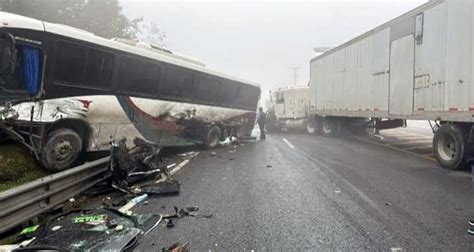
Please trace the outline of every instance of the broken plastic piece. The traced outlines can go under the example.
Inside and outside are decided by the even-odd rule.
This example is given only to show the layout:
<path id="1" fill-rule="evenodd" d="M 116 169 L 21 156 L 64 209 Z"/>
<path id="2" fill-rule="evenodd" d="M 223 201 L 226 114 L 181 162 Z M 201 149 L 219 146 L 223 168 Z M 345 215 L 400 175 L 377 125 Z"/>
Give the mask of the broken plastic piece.
<path id="1" fill-rule="evenodd" d="M 159 215 L 159 218 L 152 227 L 147 230 L 144 234 L 145 235 L 149 234 L 152 230 L 153 230 L 161 223 L 162 219 L 163 219 L 161 215 Z"/>
<path id="2" fill-rule="evenodd" d="M 56 231 L 62 228 L 62 226 L 55 226 L 51 228 L 52 231 Z"/>
<path id="3" fill-rule="evenodd" d="M 142 193 L 146 193 L 150 195 L 172 195 L 179 194 L 180 190 L 180 187 L 179 182 L 172 180 L 168 180 L 159 183 L 155 185 L 147 185 L 140 188 Z"/>
<path id="4" fill-rule="evenodd" d="M 20 233 L 20 235 L 24 235 L 32 233 L 37 231 L 40 226 L 41 225 L 36 225 L 28 227 L 27 227 L 23 229 Z"/>
<path id="5" fill-rule="evenodd" d="M 172 219 L 168 219 L 167 226 L 166 224 L 167 228 L 173 228 L 174 227 L 174 223 L 173 223 Z"/>
<path id="6" fill-rule="evenodd" d="M 163 248 L 163 251 L 170 252 L 185 252 L 189 251 L 188 245 L 189 247 L 189 242 L 187 242 L 183 244 L 179 243 L 176 243 L 167 248 Z"/>
<path id="7" fill-rule="evenodd" d="M 143 194 L 143 195 L 136 197 L 131 200 L 126 204 L 119 209 L 118 211 L 122 213 L 130 215 L 129 214 L 129 210 L 135 206 L 136 205 L 145 201 L 148 197 L 148 195 L 147 194 Z"/>
<path id="8" fill-rule="evenodd" d="M 107 215 L 103 214 L 101 215 L 88 215 L 76 216 L 73 218 L 73 222 L 76 223 L 81 223 L 96 224 L 105 223 L 106 219 L 107 219 Z"/>
<path id="9" fill-rule="evenodd" d="M 221 146 L 227 146 L 231 144 L 232 144 L 232 142 L 230 138 L 228 137 L 224 140 L 226 141 L 220 141 L 219 144 Z"/>

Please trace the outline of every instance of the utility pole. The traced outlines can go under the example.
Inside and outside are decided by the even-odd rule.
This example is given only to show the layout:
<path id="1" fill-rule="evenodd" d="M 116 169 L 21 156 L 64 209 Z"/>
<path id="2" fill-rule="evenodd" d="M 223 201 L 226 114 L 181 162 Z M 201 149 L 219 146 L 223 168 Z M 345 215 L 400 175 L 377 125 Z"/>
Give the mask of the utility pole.
<path id="1" fill-rule="evenodd" d="M 294 86 L 296 86 L 297 80 L 297 73 L 299 69 L 299 67 L 291 67 L 292 71 L 293 70 Z"/>

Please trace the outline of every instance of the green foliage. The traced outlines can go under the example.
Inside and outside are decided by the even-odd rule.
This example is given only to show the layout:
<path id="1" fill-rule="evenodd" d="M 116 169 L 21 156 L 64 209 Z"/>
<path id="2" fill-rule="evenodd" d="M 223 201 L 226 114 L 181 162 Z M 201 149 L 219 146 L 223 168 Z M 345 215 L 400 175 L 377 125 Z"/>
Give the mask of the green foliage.
<path id="1" fill-rule="evenodd" d="M 99 36 L 107 38 L 117 37 L 135 39 L 140 32 L 140 25 L 143 20 L 142 18 L 132 19 L 128 19 L 122 12 L 122 8 L 118 0 L 0 0 L 0 4 L 4 11 L 10 12 L 50 22 L 64 24 L 89 31 Z"/>
<path id="2" fill-rule="evenodd" d="M 0 192 L 36 179 L 45 176 L 49 174 L 40 168 L 40 167 L 29 153 L 27 149 L 17 143 L 12 143 L 7 142 L 0 145 Z"/>

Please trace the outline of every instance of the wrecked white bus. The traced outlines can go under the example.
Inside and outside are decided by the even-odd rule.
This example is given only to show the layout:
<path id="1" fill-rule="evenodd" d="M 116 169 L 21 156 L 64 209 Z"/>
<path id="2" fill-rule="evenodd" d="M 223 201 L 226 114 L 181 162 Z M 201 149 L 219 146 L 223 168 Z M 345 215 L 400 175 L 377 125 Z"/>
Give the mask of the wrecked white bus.
<path id="1" fill-rule="evenodd" d="M 175 55 L 168 51 L 132 43 L 127 44 L 99 37 L 85 31 L 62 25 L 49 23 L 8 13 L 0 12 L 0 101 L 4 104 L 0 124 L 4 132 L 26 144 L 45 167 L 51 170 L 63 170 L 77 163 L 85 151 L 106 150 L 114 139 L 142 137 L 161 146 L 176 146 L 201 145 L 212 148 L 229 135 L 250 135 L 255 119 L 255 113 L 261 91 L 258 85 L 224 75 L 208 69 L 199 61 Z"/>

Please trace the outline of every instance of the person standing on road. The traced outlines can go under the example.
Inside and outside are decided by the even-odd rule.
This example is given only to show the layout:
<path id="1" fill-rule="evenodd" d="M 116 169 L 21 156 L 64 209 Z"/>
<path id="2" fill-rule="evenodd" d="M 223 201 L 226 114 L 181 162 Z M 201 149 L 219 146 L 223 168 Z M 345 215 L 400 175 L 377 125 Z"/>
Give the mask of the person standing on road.
<path id="1" fill-rule="evenodd" d="M 473 157 L 469 157 L 467 160 L 467 162 L 471 169 L 471 193 L 474 192 L 474 159 Z M 469 225 L 469 227 L 467 231 L 469 235 L 474 235 L 474 219 L 470 219 L 468 223 Z M 471 210 L 471 212 L 474 204 L 474 203 L 471 196 L 470 204 Z M 472 146 L 470 147 L 471 151 L 472 151 Z M 473 153 L 468 151 L 467 153 Z"/>
<path id="2" fill-rule="evenodd" d="M 264 112 L 262 107 L 260 107 L 257 116 L 257 122 L 259 126 L 260 132 L 260 140 L 264 140 L 266 139 L 265 130 L 266 116 Z"/>

